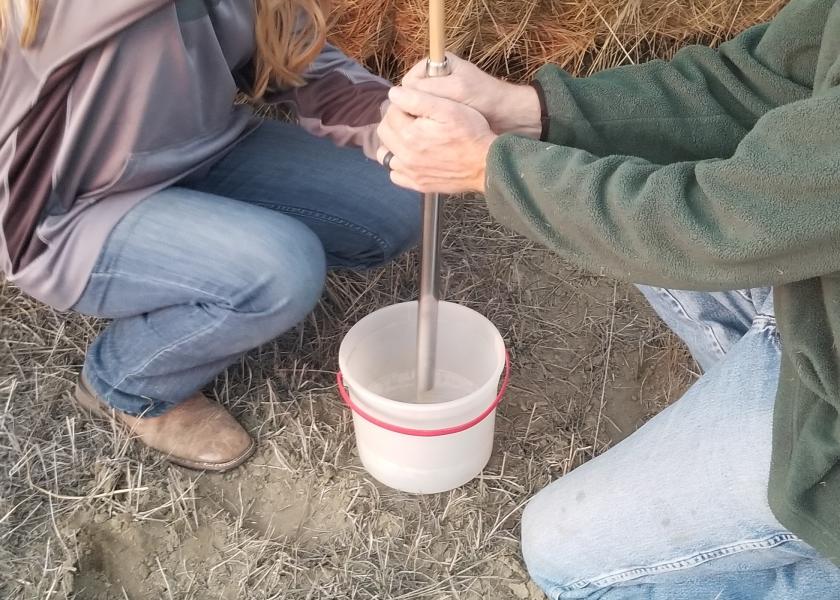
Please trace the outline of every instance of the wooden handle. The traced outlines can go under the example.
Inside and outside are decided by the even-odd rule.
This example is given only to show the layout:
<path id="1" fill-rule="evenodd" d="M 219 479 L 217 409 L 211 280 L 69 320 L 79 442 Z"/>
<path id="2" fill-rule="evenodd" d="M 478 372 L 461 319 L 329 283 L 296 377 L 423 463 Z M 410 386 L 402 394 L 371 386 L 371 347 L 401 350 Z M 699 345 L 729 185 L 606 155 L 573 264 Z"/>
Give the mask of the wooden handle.
<path id="1" fill-rule="evenodd" d="M 446 40 L 445 23 L 445 7 L 444 0 L 430 0 L 429 13 L 430 60 L 435 63 L 442 63 L 445 59 Z"/>

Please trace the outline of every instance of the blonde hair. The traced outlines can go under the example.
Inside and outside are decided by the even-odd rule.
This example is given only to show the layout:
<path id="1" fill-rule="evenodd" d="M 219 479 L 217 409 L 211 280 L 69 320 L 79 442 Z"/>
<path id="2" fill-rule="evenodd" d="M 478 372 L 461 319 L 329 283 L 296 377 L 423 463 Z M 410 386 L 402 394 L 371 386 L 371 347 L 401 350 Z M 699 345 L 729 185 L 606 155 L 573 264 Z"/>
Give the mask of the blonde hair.
<path id="1" fill-rule="evenodd" d="M 262 97 L 272 84 L 299 86 L 303 84 L 303 72 L 322 50 L 326 41 L 328 0 L 256 0 L 256 34 L 257 50 L 255 61 L 254 89 L 249 91 L 254 98 Z"/>
<path id="2" fill-rule="evenodd" d="M 0 40 L 5 39 L 11 23 L 13 10 L 19 15 L 23 15 L 20 37 L 20 44 L 24 47 L 30 46 L 34 42 L 37 32 L 37 27 L 40 19 L 42 0 L 0 0 Z"/>
<path id="3" fill-rule="evenodd" d="M 257 49 L 255 60 L 255 75 L 253 89 L 248 91 L 255 99 L 263 96 L 272 84 L 297 86 L 303 83 L 302 75 L 307 66 L 318 56 L 326 41 L 328 0 L 255 0 L 256 20 L 255 30 Z M 0 0 L 0 40 L 6 37 L 14 14 L 23 15 L 20 42 L 23 47 L 31 46 L 35 40 L 40 17 L 42 0 Z"/>

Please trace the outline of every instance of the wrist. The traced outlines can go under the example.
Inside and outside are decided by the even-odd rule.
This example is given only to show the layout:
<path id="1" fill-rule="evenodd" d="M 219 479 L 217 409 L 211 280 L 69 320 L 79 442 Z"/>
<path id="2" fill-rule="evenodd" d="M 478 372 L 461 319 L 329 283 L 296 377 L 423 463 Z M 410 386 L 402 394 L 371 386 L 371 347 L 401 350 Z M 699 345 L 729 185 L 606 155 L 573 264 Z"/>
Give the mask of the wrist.
<path id="1" fill-rule="evenodd" d="M 533 86 L 504 83 L 500 94 L 499 113 L 492 123 L 494 131 L 498 134 L 511 133 L 535 139 L 540 139 L 542 131 L 542 112 L 540 100 L 537 91 Z"/>
<path id="2" fill-rule="evenodd" d="M 486 173 L 488 160 L 491 147 L 499 136 L 491 132 L 479 140 L 478 144 L 479 146 L 477 172 L 476 178 L 472 186 L 474 190 L 481 193 L 485 193 L 486 181 Z"/>

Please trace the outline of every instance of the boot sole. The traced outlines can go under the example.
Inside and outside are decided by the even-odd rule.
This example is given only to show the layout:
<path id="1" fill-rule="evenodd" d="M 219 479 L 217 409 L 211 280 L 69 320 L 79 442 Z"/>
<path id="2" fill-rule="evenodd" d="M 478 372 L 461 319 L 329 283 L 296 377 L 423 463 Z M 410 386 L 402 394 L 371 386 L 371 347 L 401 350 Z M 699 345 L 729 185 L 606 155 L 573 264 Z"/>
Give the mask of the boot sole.
<path id="1" fill-rule="evenodd" d="M 239 467 L 253 455 L 256 449 L 256 442 L 252 439 L 248 448 L 238 456 L 223 463 L 208 463 L 186 459 L 171 455 L 167 455 L 153 448 L 152 449 L 161 454 L 171 463 L 191 470 L 223 473 Z M 131 428 L 117 418 L 113 409 L 107 407 L 95 396 L 91 393 L 81 379 L 77 385 L 73 396 L 77 403 L 87 412 L 115 423 L 123 432 L 130 436 L 133 434 Z"/>

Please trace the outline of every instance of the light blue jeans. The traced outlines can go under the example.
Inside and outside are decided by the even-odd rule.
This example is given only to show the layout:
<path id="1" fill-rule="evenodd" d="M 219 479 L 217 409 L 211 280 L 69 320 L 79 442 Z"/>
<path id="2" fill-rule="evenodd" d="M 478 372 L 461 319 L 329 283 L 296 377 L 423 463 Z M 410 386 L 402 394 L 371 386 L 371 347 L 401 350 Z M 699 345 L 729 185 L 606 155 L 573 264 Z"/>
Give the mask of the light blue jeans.
<path id="1" fill-rule="evenodd" d="M 130 414 L 157 415 L 197 391 L 245 352 L 275 338 L 303 320 L 320 299 L 328 267 L 371 267 L 384 264 L 415 244 L 420 234 L 419 196 L 391 185 L 387 171 L 355 150 L 337 148 L 330 142 L 310 136 L 296 126 L 268 121 L 208 172 L 184 181 L 141 202 L 115 227 L 100 255 L 86 289 L 74 310 L 84 314 L 115 319 L 89 348 L 83 372 L 93 389 L 113 407 Z"/>
<path id="2" fill-rule="evenodd" d="M 716 293 L 683 292 L 640 287 L 659 315 L 686 343 L 705 373 L 678 402 L 674 403 L 617 446 L 561 478 L 536 495 L 524 512 L 522 527 L 523 551 L 530 573 L 551 599 L 647 600 L 821 600 L 840 598 L 840 570 L 787 530 L 773 517 L 766 498 L 771 452 L 772 416 L 780 363 L 780 346 L 770 289 Z"/>

